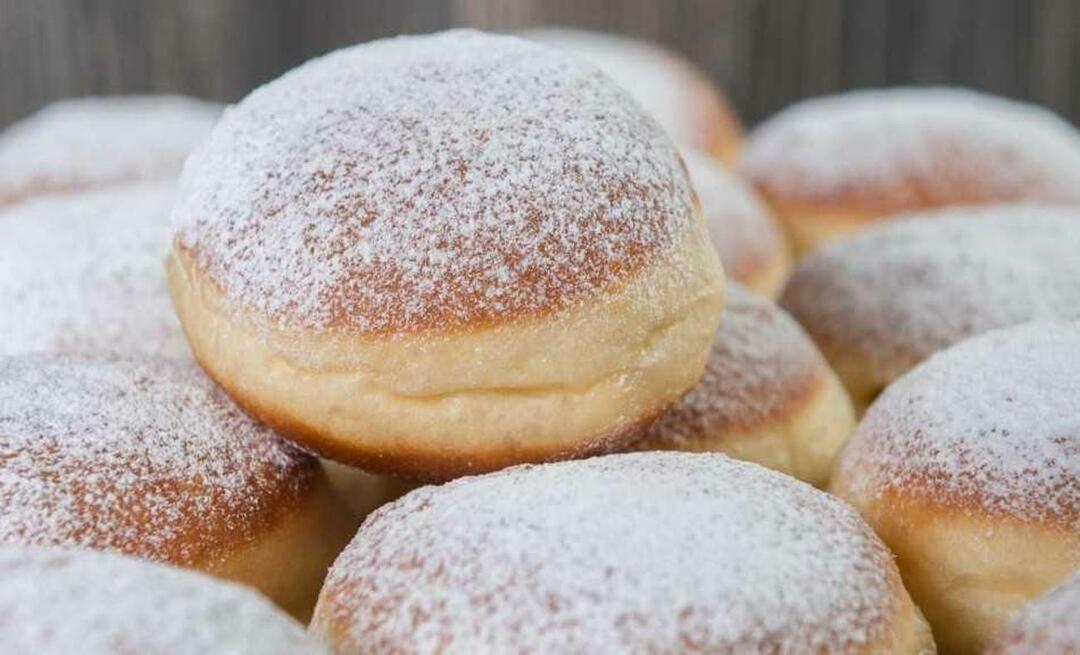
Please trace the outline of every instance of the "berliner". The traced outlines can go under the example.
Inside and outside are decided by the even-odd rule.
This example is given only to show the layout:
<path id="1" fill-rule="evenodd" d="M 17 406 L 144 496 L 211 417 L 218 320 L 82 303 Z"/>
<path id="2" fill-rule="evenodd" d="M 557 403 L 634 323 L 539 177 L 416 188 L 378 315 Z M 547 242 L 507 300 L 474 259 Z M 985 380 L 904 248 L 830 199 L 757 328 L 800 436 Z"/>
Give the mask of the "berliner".
<path id="1" fill-rule="evenodd" d="M 702 380 L 673 408 L 644 430 L 644 436 L 635 448 L 645 450 L 717 451 L 772 468 L 819 486 L 827 484 L 835 456 L 855 428 L 853 407 L 841 383 L 798 323 L 773 303 L 759 298 L 735 284 L 730 284 L 725 308 Z"/>
<path id="2" fill-rule="evenodd" d="M 170 301 L 162 262 L 169 249 L 172 232 L 168 218 L 174 194 L 173 184 L 155 183 L 31 201 L 0 212 L 0 338 L 0 355 L 37 351 L 113 352 L 189 358 L 190 353 Z"/>
<path id="3" fill-rule="evenodd" d="M 774 652 L 907 653 L 933 652 L 929 629 L 904 589 L 889 552 L 855 512 L 837 500 L 787 476 L 721 455 L 652 452 L 608 456 L 579 461 L 520 467 L 416 490 L 373 514 L 331 568 L 310 627 L 339 655 L 372 652 L 498 652 L 575 653 Z"/>
<path id="4" fill-rule="evenodd" d="M 1038 318 L 1080 319 L 1080 208 L 1017 205 L 980 208 L 944 209 L 890 222 L 824 248 L 801 263 L 783 293 L 781 304 L 806 328 L 845 383 L 861 413 L 886 385 L 938 350 L 976 334 Z"/>
<path id="5" fill-rule="evenodd" d="M 174 213 L 178 231 L 168 269 L 175 304 L 197 359 L 242 407 L 320 454 L 371 470 L 437 480 L 518 463 L 587 455 L 619 447 L 700 379 L 722 306 L 723 277 L 679 155 L 663 132 L 601 72 L 555 50 L 514 37 L 455 30 L 440 34 L 389 39 L 346 49 L 315 60 L 252 93 L 227 113 L 208 141 L 188 159 Z"/>
<path id="6" fill-rule="evenodd" d="M 348 539 L 351 520 L 331 492 L 316 459 L 299 451 L 249 419 L 191 363 L 166 359 L 34 354 L 0 358 L 0 544 L 88 548 L 113 551 L 197 569 L 254 586 L 298 617 L 309 613 L 328 564 Z"/>
<path id="7" fill-rule="evenodd" d="M 1080 203 L 1080 135 L 1069 123 L 1040 107 L 962 89 L 933 87 L 859 91 L 799 102 L 762 123 L 748 138 L 740 168 L 777 214 L 801 254 L 894 214 L 945 206 L 1018 202 Z"/>
<path id="8" fill-rule="evenodd" d="M 649 42 L 605 33 L 562 28 L 540 28 L 523 32 L 526 38 L 564 50 L 595 65 L 622 87 L 657 121 L 677 144 L 702 151 L 729 165 L 734 165 L 738 157 L 742 141 L 742 127 L 738 117 L 725 95 L 710 79 L 707 73 L 683 56 Z"/>
<path id="9" fill-rule="evenodd" d="M 974 337 L 936 355 L 892 384 L 869 410 L 839 458 L 830 488 L 857 508 L 895 554 L 908 589 L 926 615 L 943 652 L 978 653 L 1018 607 L 1064 579 L 1080 566 L 1080 403 L 1080 323 L 1034 322 Z"/>
<path id="10" fill-rule="evenodd" d="M 1023 607 L 994 639 L 986 655 L 1074 655 L 1080 652 L 1080 571 L 1066 582 L 1045 595 Z"/>
<path id="11" fill-rule="evenodd" d="M 215 103 L 178 96 L 113 96 L 69 99 L 54 103 L 0 133 L 0 207 L 42 195 L 61 194 L 146 180 L 170 178 L 178 174 L 187 155 L 210 132 L 222 109 Z"/>
<path id="12" fill-rule="evenodd" d="M 785 237 L 778 223 L 749 186 L 709 158 L 697 152 L 683 149 L 682 154 L 697 193 L 706 225 L 713 243 L 717 249 L 727 275 L 762 296 L 774 298 L 779 294 L 792 268 L 791 254 Z"/>
<path id="13" fill-rule="evenodd" d="M 202 655 L 213 653 L 236 655 L 316 655 L 327 651 L 306 634 L 303 627 L 258 594 L 239 585 L 219 581 L 194 572 L 109 553 L 0 546 L 0 651 L 10 654 L 59 655 Z"/>

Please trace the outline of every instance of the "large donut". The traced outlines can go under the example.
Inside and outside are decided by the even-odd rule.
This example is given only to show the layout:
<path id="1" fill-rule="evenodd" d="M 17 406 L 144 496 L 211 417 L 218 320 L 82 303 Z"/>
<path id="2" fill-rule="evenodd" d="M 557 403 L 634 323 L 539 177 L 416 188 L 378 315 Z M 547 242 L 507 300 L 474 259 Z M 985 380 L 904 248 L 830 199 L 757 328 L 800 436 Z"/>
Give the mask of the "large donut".
<path id="1" fill-rule="evenodd" d="M 709 78 L 706 72 L 681 55 L 647 42 L 610 34 L 562 28 L 541 28 L 523 32 L 527 38 L 564 50 L 597 66 L 628 92 L 668 133 L 677 144 L 702 151 L 730 165 L 737 160 L 742 141 L 742 127 L 736 113 L 724 94 Z"/>
<path id="2" fill-rule="evenodd" d="M 40 199 L 0 212 L 0 340 L 0 355 L 39 351 L 106 352 L 191 357 L 170 301 L 162 263 L 169 248 L 172 233 L 168 218 L 174 196 L 173 184 L 155 184 L 84 193 L 77 196 Z"/>
<path id="3" fill-rule="evenodd" d="M 208 653 L 228 653 L 232 655 L 317 655 L 326 651 L 305 634 L 304 628 L 258 594 L 239 585 L 222 582 L 191 572 L 114 554 L 30 548 L 0 547 L 0 649 L 5 653 L 32 653 L 36 655 L 166 655 L 204 655 Z"/>
<path id="4" fill-rule="evenodd" d="M 804 331 L 790 316 L 771 302 L 758 298 L 736 285 L 729 285 L 727 302 L 703 379 L 671 410 L 646 429 L 645 436 L 636 448 L 647 450 L 717 451 L 779 470 L 821 487 L 828 481 L 835 456 L 855 428 L 855 416 L 845 389 Z"/>
<path id="5" fill-rule="evenodd" d="M 860 412 L 892 381 L 935 352 L 972 335 L 1038 318 L 1080 319 L 1080 208 L 1033 206 L 1000 206 L 996 207 L 940 210 L 885 224 L 823 249 L 800 264 L 784 292 L 781 303 L 807 330 L 845 382 Z"/>
<path id="6" fill-rule="evenodd" d="M 556 652 L 560 653 L 721 652 L 921 653 L 934 648 L 927 626 L 904 590 L 890 553 L 853 510 L 831 497 L 781 474 L 718 454 L 652 453 L 618 455 L 547 465 L 518 467 L 415 491 L 374 513 L 330 570 L 310 628 L 341 655 L 368 652 Z"/>
<path id="7" fill-rule="evenodd" d="M 89 548 L 115 551 L 201 570 L 252 585 L 299 617 L 308 614 L 326 567 L 348 537 L 350 520 L 331 494 L 318 462 L 251 421 L 191 363 L 164 359 L 124 359 L 86 356 L 22 355 L 0 360 L 0 544 Z"/>
<path id="8" fill-rule="evenodd" d="M 1074 655 L 1080 652 L 1080 571 L 1066 582 L 1045 595 L 1023 607 L 995 638 L 985 655 Z"/>
<path id="9" fill-rule="evenodd" d="M 741 167 L 786 226 L 798 250 L 803 253 L 885 217 L 905 212 L 946 206 L 1028 201 L 1080 204 L 1080 134 L 1067 122 L 1039 107 L 961 89 L 938 88 L 859 91 L 799 102 L 759 125 L 748 140 Z"/>
<path id="10" fill-rule="evenodd" d="M 908 589 L 930 622 L 941 649 L 951 653 L 979 653 L 1018 607 L 1061 581 L 1080 566 L 1080 400 L 1080 323 L 1035 322 L 975 337 L 938 354 L 891 385 L 871 407 L 840 458 L 831 489 L 857 507 L 895 554 Z"/>
<path id="11" fill-rule="evenodd" d="M 0 207 L 17 203 L 35 196 L 67 193 L 134 182 L 176 176 L 189 153 L 208 133 L 220 115 L 221 105 L 179 96 L 115 96 L 78 98 L 56 102 L 0 133 Z"/>
<path id="12" fill-rule="evenodd" d="M 327 456 L 370 469 L 436 479 L 526 462 L 608 451 L 631 438 L 637 426 L 661 413 L 700 377 L 722 306 L 722 275 L 677 151 L 658 127 L 600 72 L 552 49 L 514 37 L 455 31 L 434 35 L 390 39 L 350 48 L 317 59 L 256 91 L 232 109 L 186 165 L 174 218 L 180 227 L 168 267 L 174 300 L 197 359 L 237 402 L 284 433 Z"/>

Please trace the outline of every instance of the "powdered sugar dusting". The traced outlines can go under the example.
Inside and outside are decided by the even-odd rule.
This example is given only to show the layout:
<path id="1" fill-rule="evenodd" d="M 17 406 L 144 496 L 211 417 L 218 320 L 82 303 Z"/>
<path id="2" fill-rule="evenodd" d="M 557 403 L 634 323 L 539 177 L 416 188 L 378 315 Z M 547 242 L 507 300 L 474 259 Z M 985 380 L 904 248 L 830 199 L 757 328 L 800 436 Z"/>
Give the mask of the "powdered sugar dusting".
<path id="1" fill-rule="evenodd" d="M 893 586 L 899 583 L 888 552 L 852 510 L 837 500 L 788 477 L 715 454 L 637 453 L 540 466 L 525 466 L 415 491 L 374 513 L 332 568 L 312 629 L 343 628 L 351 641 L 373 651 L 458 652 L 655 652 L 800 651 L 859 652 L 889 629 L 899 609 Z"/>
<path id="2" fill-rule="evenodd" d="M 0 214 L 0 355 L 37 351 L 109 352 L 187 357 L 188 349 L 168 295 L 163 266 L 171 237 L 168 215 L 174 195 L 173 184 L 139 186 L 31 201 Z"/>
<path id="3" fill-rule="evenodd" d="M 750 137 L 742 163 L 743 171 L 768 194 L 787 201 L 820 202 L 841 199 L 881 210 L 901 210 L 937 205 L 1027 200 L 1080 202 L 1080 136 L 1070 124 L 1040 107 L 961 89 L 926 87 L 852 92 L 798 102 L 763 123 Z"/>
<path id="4" fill-rule="evenodd" d="M 342 50 L 310 62 L 258 90 L 227 113 L 208 141 L 186 164 L 174 217 L 179 241 L 231 299 L 250 312 L 282 324 L 321 328 L 342 326 L 365 333 L 436 331 L 556 310 L 598 295 L 652 259 L 693 223 L 692 193 L 676 151 L 661 131 L 602 73 L 563 54 L 517 38 L 454 30 L 436 35 L 394 38 Z"/>
<path id="5" fill-rule="evenodd" d="M 313 655 L 326 652 L 307 636 L 302 627 L 252 590 L 190 572 L 109 554 L 0 547 L 0 640 L 5 653 L 33 653 L 37 655 L 128 655 L 204 655 L 211 652 L 234 655 Z"/>
<path id="6" fill-rule="evenodd" d="M 0 358 L 0 506 L 0 542 L 116 550 L 173 563 L 204 563 L 217 556 L 223 542 L 231 545 L 248 537 L 274 512 L 300 494 L 311 477 L 315 462 L 249 419 L 191 363 L 162 359 L 128 360 L 97 356 L 26 355 Z"/>
<path id="7" fill-rule="evenodd" d="M 1080 571 L 1068 580 L 1040 598 L 1026 605 L 998 635 L 987 655 L 1073 655 L 1080 651 Z"/>
<path id="8" fill-rule="evenodd" d="M 840 462 L 840 475 L 847 476 L 859 497 L 876 498 L 894 487 L 909 495 L 915 490 L 945 504 L 972 505 L 1023 521 L 1053 521 L 1080 532 L 1080 354 L 1080 323 L 1034 322 L 976 337 L 939 353 L 888 387 L 868 411 Z"/>

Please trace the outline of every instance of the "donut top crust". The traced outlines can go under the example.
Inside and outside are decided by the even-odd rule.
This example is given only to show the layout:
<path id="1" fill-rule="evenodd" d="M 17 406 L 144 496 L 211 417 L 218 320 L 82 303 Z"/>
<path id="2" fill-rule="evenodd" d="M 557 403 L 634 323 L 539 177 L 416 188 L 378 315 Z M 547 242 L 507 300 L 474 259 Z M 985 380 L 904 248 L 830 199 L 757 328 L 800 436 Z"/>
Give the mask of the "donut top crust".
<path id="1" fill-rule="evenodd" d="M 997 636 L 986 655 L 1072 655 L 1080 651 L 1080 572 L 1053 590 L 1023 607 Z"/>
<path id="2" fill-rule="evenodd" d="M 771 201 L 831 206 L 855 206 L 870 211 L 885 213 L 944 205 L 1032 200 L 1051 202 L 1080 202 L 1080 136 L 1070 124 L 1041 107 L 956 88 L 925 87 L 859 91 L 806 100 L 788 107 L 763 123 L 751 134 L 741 163 L 743 171 Z"/>
<path id="3" fill-rule="evenodd" d="M 550 465 L 524 466 L 415 491 L 374 513 L 331 569 L 312 627 L 374 650 L 485 652 L 657 652 L 797 651 L 860 652 L 890 628 L 899 604 L 898 581 L 888 552 L 855 513 L 841 502 L 791 478 L 720 455 L 652 452 L 611 456 Z"/>
<path id="4" fill-rule="evenodd" d="M 939 350 L 972 335 L 1038 318 L 1080 318 L 1080 208 L 1017 205 L 985 208 L 945 209 L 891 221 L 824 248 L 799 264 L 780 301 L 827 352 L 833 349 L 856 353 L 875 369 L 899 374 Z"/>
<path id="5" fill-rule="evenodd" d="M 227 548 L 253 537 L 306 491 L 317 469 L 317 462 L 250 420 L 192 364 L 166 359 L 129 360 L 86 356 L 26 355 L 0 359 L 0 506 L 0 543 L 113 550 L 176 564 L 204 564 L 220 556 Z"/>
<path id="6" fill-rule="evenodd" d="M 168 217 L 175 191 L 171 182 L 90 192 L 71 197 L 36 199 L 0 213 L 0 335 L 0 355 L 39 351 L 141 353 L 185 358 L 189 350 L 169 298 L 162 263 L 172 237 Z"/>
<path id="7" fill-rule="evenodd" d="M 1034 322 L 972 338 L 937 354 L 889 386 L 869 409 L 841 459 L 840 471 L 860 498 L 874 498 L 893 492 L 1021 521 L 1057 525 L 1075 533 L 1080 531 L 1080 400 L 1080 323 Z"/>
<path id="8" fill-rule="evenodd" d="M 549 313 L 599 295 L 648 264 L 695 225 L 693 194 L 676 151 L 662 131 L 612 82 L 594 68 L 551 49 L 518 38 L 452 30 L 435 35 L 393 38 L 341 50 L 310 62 L 259 89 L 233 108 L 186 165 L 174 214 L 179 246 L 193 252 L 196 265 L 246 312 L 284 327 L 341 328 L 351 335 L 452 331 Z M 676 261 L 665 274 L 676 276 L 686 272 Z"/>
<path id="9" fill-rule="evenodd" d="M 0 556 L 0 642 L 8 653 L 111 655 L 199 655 L 225 652 L 236 655 L 312 655 L 326 652 L 307 637 L 303 628 L 254 591 L 188 571 L 107 553 L 29 548 L 1 547 Z"/>
<path id="10" fill-rule="evenodd" d="M 185 158 L 210 131 L 222 111 L 218 104 L 179 96 L 116 96 L 78 98 L 56 102 L 0 133 L 0 206 L 16 202 L 28 196 L 64 192 L 172 176 L 180 171 Z"/>

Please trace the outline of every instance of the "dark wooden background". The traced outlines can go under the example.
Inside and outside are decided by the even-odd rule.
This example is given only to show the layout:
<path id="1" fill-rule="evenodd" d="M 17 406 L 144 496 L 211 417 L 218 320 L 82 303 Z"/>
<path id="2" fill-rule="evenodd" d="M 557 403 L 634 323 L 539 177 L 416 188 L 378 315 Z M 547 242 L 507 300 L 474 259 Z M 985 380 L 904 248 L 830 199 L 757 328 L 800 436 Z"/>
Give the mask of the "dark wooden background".
<path id="1" fill-rule="evenodd" d="M 744 118 L 750 123 L 801 97 L 854 87 L 906 83 L 956 83 L 1039 102 L 1080 123 L 1080 0 L 290 0 L 0 0 L 0 125 L 4 125 L 59 97 L 108 92 L 175 91 L 225 100 L 239 99 L 250 89 L 317 53 L 393 33 L 433 31 L 457 24 L 506 30 L 540 24 L 575 25 L 651 38 L 683 52 L 705 67 L 728 91 Z"/>

